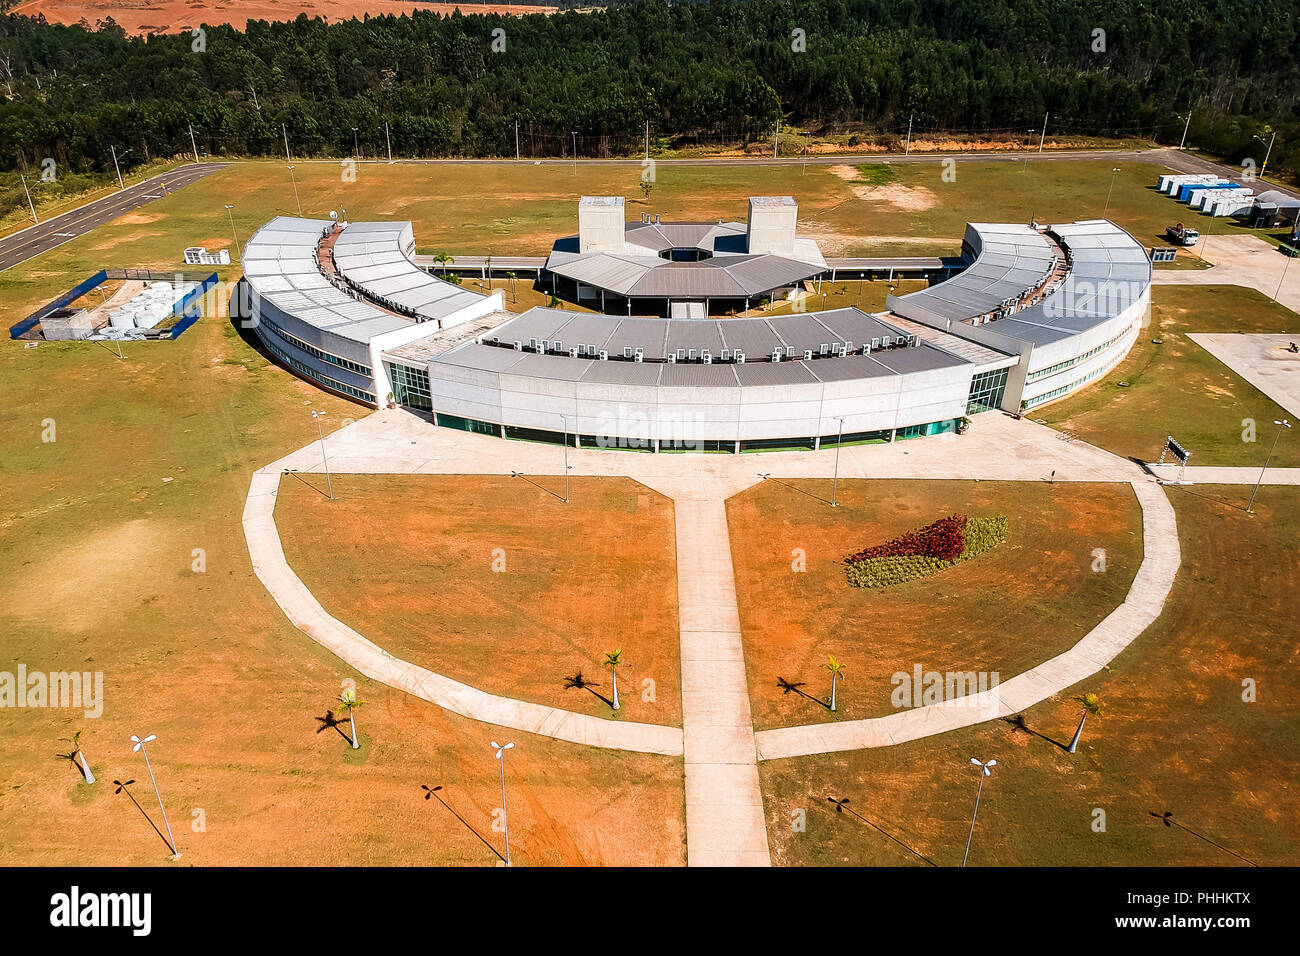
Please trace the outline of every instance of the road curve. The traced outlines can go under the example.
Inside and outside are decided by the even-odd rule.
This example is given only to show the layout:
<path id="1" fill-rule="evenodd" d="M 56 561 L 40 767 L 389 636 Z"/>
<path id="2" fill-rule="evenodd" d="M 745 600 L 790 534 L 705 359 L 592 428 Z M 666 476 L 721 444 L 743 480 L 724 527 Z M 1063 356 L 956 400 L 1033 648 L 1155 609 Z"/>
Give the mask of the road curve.
<path id="1" fill-rule="evenodd" d="M 187 165 L 153 177 L 102 198 L 0 239 L 0 273 L 83 235 L 104 224 L 190 183 L 227 167 L 229 163 L 204 163 Z"/>

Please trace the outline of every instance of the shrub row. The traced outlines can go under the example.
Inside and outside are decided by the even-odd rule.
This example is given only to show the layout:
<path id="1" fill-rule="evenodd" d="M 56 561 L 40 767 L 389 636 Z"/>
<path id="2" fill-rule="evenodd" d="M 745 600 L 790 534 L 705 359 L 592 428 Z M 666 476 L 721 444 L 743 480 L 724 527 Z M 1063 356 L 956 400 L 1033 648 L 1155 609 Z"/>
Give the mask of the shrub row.
<path id="1" fill-rule="evenodd" d="M 915 532 L 900 536 L 885 544 L 857 552 L 845 559 L 847 582 L 854 587 L 878 588 L 895 586 L 933 574 L 995 548 L 1007 539 L 1009 523 L 1005 515 L 981 516 L 969 519 L 963 515 L 952 515 Z"/>

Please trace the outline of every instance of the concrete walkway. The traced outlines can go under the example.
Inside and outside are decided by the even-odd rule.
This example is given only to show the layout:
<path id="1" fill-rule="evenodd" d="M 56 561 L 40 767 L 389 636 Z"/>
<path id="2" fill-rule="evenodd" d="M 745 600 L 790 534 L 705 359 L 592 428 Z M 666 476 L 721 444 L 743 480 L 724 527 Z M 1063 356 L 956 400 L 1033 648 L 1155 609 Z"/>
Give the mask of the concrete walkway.
<path id="1" fill-rule="evenodd" d="M 1300 312 L 1300 264 L 1283 255 L 1276 247 L 1255 236 L 1247 235 L 1202 235 L 1200 252 L 1214 267 L 1209 269 L 1157 269 L 1153 271 L 1153 285 L 1235 285 L 1255 289 L 1295 312 Z"/>
<path id="2" fill-rule="evenodd" d="M 293 623 L 364 675 L 473 719 L 589 745 L 685 757 L 688 860 L 691 865 L 770 865 L 757 760 L 894 744 L 1019 711 L 1094 673 L 1129 644 L 1159 613 L 1180 562 L 1173 512 L 1157 481 L 1133 463 L 1029 421 L 993 413 L 979 416 L 969 434 L 842 449 L 838 474 L 844 478 L 912 478 L 924 480 L 1087 481 L 1131 483 L 1144 509 L 1144 558 L 1127 600 L 1071 650 L 1000 685 L 995 700 L 975 697 L 876 719 L 753 732 L 724 501 L 767 475 L 776 478 L 829 478 L 835 466 L 835 451 L 756 455 L 666 455 L 570 449 L 568 457 L 573 475 L 627 476 L 672 498 L 675 506 L 684 729 L 606 720 L 491 695 L 396 658 L 326 613 L 286 563 L 272 515 L 282 470 L 323 471 L 322 449 L 316 440 L 254 475 L 243 521 L 255 572 Z M 527 474 L 540 483 L 561 481 L 563 451 L 559 448 L 437 428 L 418 415 L 402 410 L 381 410 L 328 436 L 324 444 L 332 473 L 439 474 Z"/>
<path id="3" fill-rule="evenodd" d="M 906 710 L 880 718 L 783 728 L 761 732 L 755 735 L 760 759 L 775 759 L 894 745 L 1021 712 L 1099 672 L 1145 630 L 1159 615 L 1175 579 L 1181 559 L 1174 511 L 1160 485 L 1150 480 L 1131 483 L 1143 513 L 1143 559 L 1125 601 L 1070 649 L 982 694 Z"/>
<path id="4" fill-rule="evenodd" d="M 770 860 L 741 635 L 724 499 L 742 488 L 689 481 L 657 481 L 649 485 L 674 499 L 675 512 L 679 601 L 688 864 L 692 866 L 770 866 Z"/>
<path id="5" fill-rule="evenodd" d="M 592 746 L 669 755 L 683 754 L 682 732 L 672 727 L 608 720 L 489 694 L 395 657 L 327 613 L 286 562 L 274 520 L 274 509 L 282 470 L 277 463 L 254 473 L 242 520 L 254 572 L 292 623 L 366 677 L 435 704 L 460 715 L 496 725 Z"/>
<path id="6" fill-rule="evenodd" d="M 1300 468 L 1286 468 L 1254 466 L 1188 466 L 1183 476 L 1185 482 L 1196 484 L 1219 484 L 1252 485 L 1259 481 L 1264 485 L 1300 485 Z M 1179 477 L 1180 469 L 1177 464 L 1162 464 L 1150 463 L 1146 466 L 1159 480 L 1166 482 L 1175 482 Z"/>

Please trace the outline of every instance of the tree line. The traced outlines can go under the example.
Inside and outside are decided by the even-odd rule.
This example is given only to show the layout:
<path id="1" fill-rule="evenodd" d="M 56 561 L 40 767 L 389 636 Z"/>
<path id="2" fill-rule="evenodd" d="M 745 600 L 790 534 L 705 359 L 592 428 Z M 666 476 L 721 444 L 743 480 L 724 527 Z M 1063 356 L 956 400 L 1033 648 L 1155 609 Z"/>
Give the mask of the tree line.
<path id="1" fill-rule="evenodd" d="M 70 172 L 111 171 L 110 145 L 133 163 L 180 154 L 283 155 L 286 134 L 294 156 L 383 155 L 389 143 L 399 156 L 503 156 L 532 155 L 609 155 L 639 153 L 647 125 L 658 143 L 702 130 L 742 142 L 770 141 L 778 122 L 815 130 L 828 127 L 897 132 L 905 127 L 975 134 L 1040 128 L 1046 113 L 1050 133 L 1180 140 L 1188 110 L 1193 110 L 1189 142 L 1227 156 L 1263 158 L 1256 136 L 1279 132 L 1269 167 L 1295 167 L 1300 66 L 1300 19 L 1291 0 L 723 0 L 700 2 L 617 1 L 600 9 L 518 17 L 417 13 L 328 23 L 302 15 L 289 22 L 248 21 L 243 31 L 217 24 L 187 34 L 128 37 L 116 23 L 64 26 L 10 13 L 0 18 L 0 170 L 38 170 L 46 157 Z"/>

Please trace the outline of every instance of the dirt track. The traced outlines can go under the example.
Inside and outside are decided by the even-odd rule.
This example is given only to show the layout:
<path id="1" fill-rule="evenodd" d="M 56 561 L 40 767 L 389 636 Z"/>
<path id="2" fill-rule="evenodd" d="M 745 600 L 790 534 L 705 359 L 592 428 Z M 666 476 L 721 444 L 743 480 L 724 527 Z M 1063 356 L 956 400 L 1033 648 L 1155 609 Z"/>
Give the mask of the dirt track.
<path id="1" fill-rule="evenodd" d="M 303 13 L 312 16 L 322 15 L 336 21 L 385 14 L 399 15 L 418 9 L 448 14 L 458 8 L 467 13 L 499 13 L 513 15 L 529 13 L 553 13 L 558 8 L 501 3 L 424 3 L 411 0 L 339 0 L 326 4 L 313 0 L 220 0 L 215 6 L 189 0 L 31 0 L 18 5 L 15 12 L 30 16 L 41 14 L 52 23 L 75 24 L 84 18 L 91 26 L 110 16 L 130 34 L 175 33 L 205 24 L 221 23 L 242 27 L 249 20 L 288 21 Z"/>

